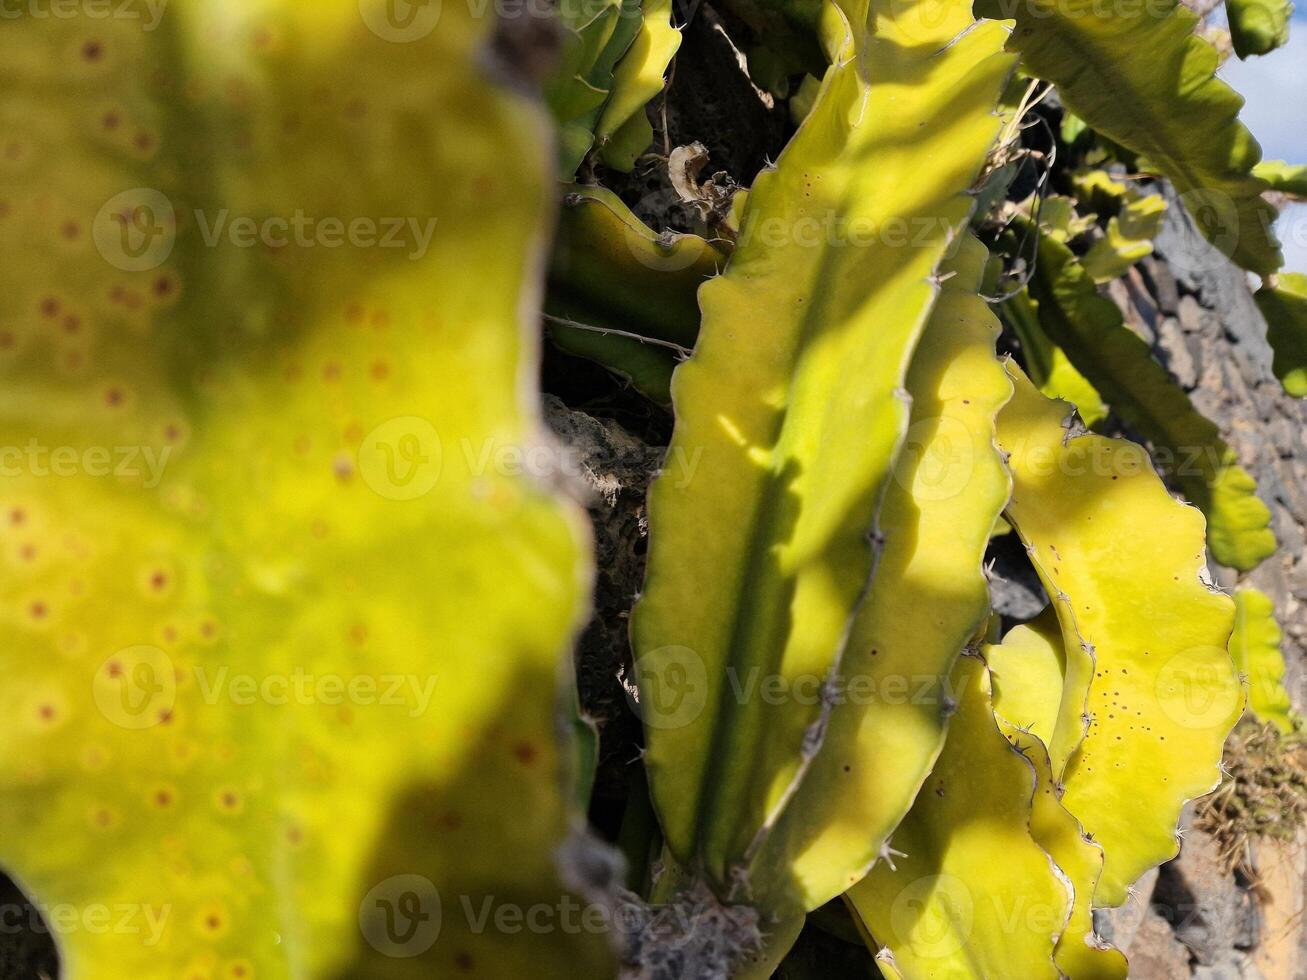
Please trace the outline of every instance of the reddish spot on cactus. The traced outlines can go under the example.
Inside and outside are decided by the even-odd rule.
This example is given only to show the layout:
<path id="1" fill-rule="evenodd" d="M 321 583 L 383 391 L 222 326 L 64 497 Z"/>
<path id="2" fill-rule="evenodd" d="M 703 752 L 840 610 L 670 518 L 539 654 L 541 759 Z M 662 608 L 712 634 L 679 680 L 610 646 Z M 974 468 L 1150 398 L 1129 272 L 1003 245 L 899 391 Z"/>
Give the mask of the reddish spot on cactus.
<path id="1" fill-rule="evenodd" d="M 51 296 L 47 296 L 40 301 L 39 310 L 42 315 L 47 318 L 54 318 L 59 314 L 61 307 L 59 300 L 55 297 Z"/>
<path id="2" fill-rule="evenodd" d="M 165 300 L 174 298 L 179 291 L 180 281 L 174 273 L 165 272 L 158 275 L 152 284 L 152 293 L 157 299 Z"/>
<path id="3" fill-rule="evenodd" d="M 219 808 L 225 812 L 232 813 L 239 811 L 241 809 L 242 801 L 240 794 L 233 789 L 224 789 L 219 791 L 216 798 Z"/>
<path id="4" fill-rule="evenodd" d="M 107 389 L 104 395 L 105 404 L 112 408 L 116 408 L 122 406 L 126 400 L 126 394 L 120 387 L 112 387 Z"/>
<path id="5" fill-rule="evenodd" d="M 473 971 L 474 967 L 474 961 L 471 955 L 465 951 L 461 951 L 455 955 L 454 960 L 455 965 L 460 971 L 469 973 Z"/>
<path id="6" fill-rule="evenodd" d="M 513 755 L 524 765 L 532 765 L 538 757 L 538 748 L 530 743 L 522 742 L 513 747 Z"/>
<path id="7" fill-rule="evenodd" d="M 49 614 L 49 607 L 43 600 L 35 600 L 29 604 L 28 611 L 30 617 L 34 620 L 45 620 Z"/>
<path id="8" fill-rule="evenodd" d="M 81 52 L 81 56 L 85 61 L 93 63 L 100 61 L 104 54 L 104 45 L 98 40 L 93 39 L 87 41 L 82 45 Z"/>
<path id="9" fill-rule="evenodd" d="M 80 226 L 76 221 L 70 220 L 66 220 L 61 227 L 61 233 L 64 239 L 69 240 L 76 240 L 80 235 Z"/>
<path id="10" fill-rule="evenodd" d="M 111 110 L 104 113 L 101 119 L 101 126 L 107 131 L 115 131 L 121 123 L 121 116 L 115 111 Z"/>

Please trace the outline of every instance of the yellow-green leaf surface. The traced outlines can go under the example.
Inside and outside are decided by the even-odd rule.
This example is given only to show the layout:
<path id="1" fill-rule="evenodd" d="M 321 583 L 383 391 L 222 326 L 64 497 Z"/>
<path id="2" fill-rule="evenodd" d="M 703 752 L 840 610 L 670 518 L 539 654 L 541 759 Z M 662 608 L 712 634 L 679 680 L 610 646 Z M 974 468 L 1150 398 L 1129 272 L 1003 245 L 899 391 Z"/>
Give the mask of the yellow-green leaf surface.
<path id="1" fill-rule="evenodd" d="M 1047 746 L 1055 730 L 1056 714 L 1062 691 L 1065 660 L 1060 631 L 1054 610 L 1050 607 L 1033 622 L 1013 628 L 999 645 L 986 646 L 985 653 L 993 681 L 995 714 L 1005 735 L 1037 770 L 1037 789 L 1032 806 L 1031 835 L 1055 862 L 1073 889 L 1073 905 L 1070 918 L 1053 951 L 1055 963 L 1065 976 L 1081 980 L 1124 980 L 1129 969 L 1123 954 L 1096 938 L 1093 926 L 1092 905 L 1094 889 L 1103 867 L 1103 849 L 1086 839 L 1078 823 L 1060 802 L 1060 788 L 1054 778 Z"/>
<path id="2" fill-rule="evenodd" d="M 1193 32 L 1198 16 L 1179 4 L 1161 16 L 1155 6 L 1145 10 L 1124 0 L 1106 4 L 1096 0 L 984 0 L 976 9 L 986 16 L 1016 16 L 1011 47 L 1023 54 L 1022 67 L 1032 75 L 1055 83 L 1063 104 L 1094 129 L 1145 158 L 1140 164 L 1170 179 L 1204 234 L 1238 265 L 1266 276 L 1283 263 L 1272 229 L 1276 210 L 1260 197 L 1267 184 L 1249 172 L 1260 161 L 1261 149 L 1237 117 L 1244 100 L 1214 74 L 1219 64 L 1216 48 Z"/>
<path id="3" fill-rule="evenodd" d="M 645 106 L 663 90 L 665 74 L 681 45 L 682 33 L 672 25 L 672 0 L 645 0 L 642 6 L 639 30 L 629 50 L 614 71 L 612 95 L 605 106 L 595 134 L 600 154 L 606 164 L 622 172 L 629 172 L 638 157 L 649 148 L 653 135 L 652 127 L 645 113 Z"/>
<path id="4" fill-rule="evenodd" d="M 1066 245 L 1041 237 L 1037 272 L 1030 288 L 1039 305 L 1040 322 L 1051 339 L 1060 346 L 1113 410 L 1153 443 L 1160 464 L 1174 476 L 1188 499 L 1201 509 L 1208 519 L 1208 541 L 1217 562 L 1242 570 L 1250 570 L 1276 550 L 1269 509 L 1256 495 L 1257 486 L 1213 423 L 1198 413 L 1164 367 L 1153 359 L 1147 343 L 1126 326 L 1118 306 L 1098 293 L 1093 281 Z"/>
<path id="5" fill-rule="evenodd" d="M 1285 273 L 1276 277 L 1274 282 L 1265 284 L 1255 295 L 1255 300 L 1267 323 L 1267 337 L 1273 351 L 1272 369 L 1287 393 L 1296 397 L 1307 397 L 1307 275 L 1296 273 Z"/>
<path id="6" fill-rule="evenodd" d="M 1254 167 L 1254 174 L 1268 183 L 1270 189 L 1296 198 L 1307 199 L 1307 165 L 1301 164 L 1295 165 L 1279 160 L 1267 160 Z"/>
<path id="7" fill-rule="evenodd" d="M 906 980 L 1023 978 L 1059 978 L 1053 958 L 1056 939 L 1066 926 L 1071 909 L 1071 891 L 1047 854 L 1032 837 L 1032 801 L 1036 794 L 1036 772 L 1002 734 L 994 714 L 987 670 L 977 655 L 959 659 L 952 680 L 959 702 L 942 753 L 911 811 L 895 833 L 893 865 L 882 861 L 845 896 L 881 950 L 886 976 Z"/>
<path id="8" fill-rule="evenodd" d="M 965 1 L 890 3 L 828 8 L 827 35 L 834 58 L 812 112 L 772 170 L 761 175 L 749 194 L 739 244 L 724 274 L 700 289 L 703 325 L 695 356 L 678 368 L 673 387 L 678 422 L 671 449 L 700 459 L 692 481 L 662 477 L 650 493 L 651 546 L 647 588 L 634 613 L 633 636 L 649 735 L 647 758 L 655 801 L 672 853 L 727 891 L 780 812 L 813 754 L 824 710 L 817 694 L 833 668 L 871 570 L 869 531 L 909 414 L 901 393 L 910 357 L 939 288 L 931 279 L 948 244 L 967 221 L 972 203 L 966 195 L 998 130 L 993 108 L 1012 61 L 1002 53 L 1000 25 L 975 27 Z M 915 241 L 895 233 L 905 226 L 918 229 Z"/>
<path id="9" fill-rule="evenodd" d="M 570 826 L 557 683 L 588 583 L 578 516 L 521 471 L 540 433 L 529 389 L 535 368 L 531 336 L 549 185 L 542 114 L 497 87 L 482 41 L 490 25 L 447 3 L 439 21 L 392 19 L 384 2 L 195 2 L 171 5 L 151 32 L 131 19 L 21 16 L 0 24 L 3 172 L 0 443 L 12 447 L 0 493 L 4 574 L 0 621 L 0 705 L 9 727 L 0 763 L 0 862 L 44 909 L 73 910 L 55 923 L 66 978 L 598 977 L 611 968 L 603 936 L 496 928 L 500 906 L 558 908 L 566 901 L 553 854 Z M 491 908 L 490 927 L 464 911 Z"/>
<path id="10" fill-rule="evenodd" d="M 1001 303 L 1000 309 L 1005 320 L 1019 339 L 1024 362 L 1031 379 L 1045 395 L 1072 402 L 1086 425 L 1093 426 L 1107 417 L 1108 411 L 1097 391 L 1074 366 L 1064 351 L 1050 340 L 1040 323 L 1038 305 L 1031 297 L 1028 289 L 1023 289 Z"/>
<path id="11" fill-rule="evenodd" d="M 1267 54 L 1287 43 L 1289 38 L 1290 18 L 1295 7 L 1287 0 L 1226 0 L 1226 9 L 1230 33 L 1235 53 L 1240 59 Z"/>
<path id="12" fill-rule="evenodd" d="M 1017 393 L 999 415 L 999 444 L 1007 451 L 1015 489 L 1006 515 L 1020 535 L 1057 613 L 1065 647 L 1065 671 L 1057 718 L 1048 745 L 1054 774 L 1065 787 L 1063 803 L 1106 854 L 1094 905 L 1121 905 L 1132 882 L 1148 869 L 1176 853 L 1175 827 L 1183 804 L 1215 786 L 1222 745 L 1242 709 L 1238 680 L 1226 649 L 1233 623 L 1233 602 L 1204 583 L 1203 515 L 1170 496 L 1139 445 L 1092 435 L 1075 436 L 1067 427 L 1069 405 L 1043 397 L 1011 363 Z"/>
<path id="13" fill-rule="evenodd" d="M 1110 218 L 1104 236 L 1093 243 L 1081 262 L 1097 284 L 1104 283 L 1123 275 L 1133 265 L 1153 252 L 1153 239 L 1158 235 L 1166 209 L 1165 199 L 1160 195 L 1141 196 L 1132 194 L 1123 203 L 1118 214 Z"/>
<path id="14" fill-rule="evenodd" d="M 1281 647 L 1283 636 L 1276 618 L 1272 600 L 1258 589 L 1241 587 L 1235 591 L 1236 614 L 1235 625 L 1230 644 L 1230 652 L 1247 688 L 1247 707 L 1258 721 L 1274 724 L 1280 731 L 1286 734 L 1294 730 L 1293 707 L 1284 686 L 1285 665 Z"/>
<path id="15" fill-rule="evenodd" d="M 596 128 L 615 92 L 617 66 L 634 44 L 643 27 L 639 0 L 571 0 L 558 6 L 560 24 L 563 30 L 563 53 L 561 62 L 545 89 L 546 100 L 558 125 L 559 173 L 565 180 L 572 177 L 594 145 Z"/>
<path id="16" fill-rule="evenodd" d="M 670 378 L 680 349 L 692 350 L 697 338 L 700 317 L 696 289 L 725 265 L 726 256 L 706 240 L 692 234 L 654 233 L 611 192 L 603 188 L 574 186 L 565 194 L 550 264 L 547 307 L 550 336 L 562 350 L 594 360 L 627 377 L 640 390 L 661 403 L 670 403 Z M 618 333 L 568 326 L 567 321 Z M 661 343 L 646 343 L 624 334 L 633 334 Z"/>
<path id="17" fill-rule="evenodd" d="M 855 620 L 834 690 L 835 702 L 822 748 L 759 857 L 757 868 L 792 877 L 793 901 L 812 909 L 843 892 L 872 866 L 891 832 L 904 817 L 940 751 L 954 696 L 947 683 L 959 653 L 980 629 L 989 608 L 988 584 L 982 569 L 987 543 L 1010 492 L 1010 483 L 995 443 L 995 414 L 1011 394 L 1011 384 L 993 351 L 999 324 L 978 294 L 988 252 L 969 234 L 946 265 L 944 286 L 913 360 L 906 384 L 913 397 L 911 423 L 877 518 L 880 549 L 870 591 Z"/>

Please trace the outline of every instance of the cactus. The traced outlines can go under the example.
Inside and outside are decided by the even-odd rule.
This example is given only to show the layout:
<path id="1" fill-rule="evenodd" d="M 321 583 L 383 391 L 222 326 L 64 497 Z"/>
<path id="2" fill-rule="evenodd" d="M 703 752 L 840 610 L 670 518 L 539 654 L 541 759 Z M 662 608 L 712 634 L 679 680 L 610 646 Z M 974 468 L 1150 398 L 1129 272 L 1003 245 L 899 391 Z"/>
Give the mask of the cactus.
<path id="1" fill-rule="evenodd" d="M 1124 275 L 1129 268 L 1153 252 L 1152 241 L 1159 233 L 1166 208 L 1165 200 L 1159 195 L 1140 195 L 1127 192 L 1118 214 L 1111 217 L 1104 236 L 1094 241 L 1083 259 L 1083 266 L 1097 284 L 1102 284 Z"/>
<path id="2" fill-rule="evenodd" d="M 13 342 L 3 361 L 5 444 L 71 447 L 81 464 L 52 476 L 39 461 L 4 482 L 3 710 L 11 725 L 0 765 L 0 861 L 44 907 L 135 909 L 134 929 L 56 928 L 66 977 L 276 977 L 483 975 L 602 976 L 612 965 L 602 936 L 489 934 L 437 909 L 484 898 L 556 905 L 566 896 L 552 857 L 572 822 L 558 729 L 560 660 L 583 605 L 589 565 L 575 510 L 531 481 L 478 458 L 539 443 L 539 421 L 521 386 L 534 360 L 521 307 L 536 301 L 522 271 L 538 264 L 549 192 L 541 113 L 493 84 L 476 63 L 486 27 L 451 3 L 427 39 L 402 45 L 365 29 L 356 0 L 303 3 L 177 4 L 152 34 L 125 20 L 7 18 L 0 39 L 8 127 L 23 155 L 7 164 L 3 317 Z M 250 248 L 204 242 L 206 222 L 292 215 L 295 208 L 317 218 L 421 215 L 438 223 L 428 249 Z M 422 124 L 423 140 L 395 143 L 393 128 Z M 464 140 L 466 115 L 476 116 L 479 138 Z"/>
<path id="3" fill-rule="evenodd" d="M 1172 181 L 1203 233 L 1241 267 L 1267 276 L 1284 263 L 1271 228 L 1276 210 L 1260 197 L 1267 183 L 1250 172 L 1260 159 L 1260 148 L 1237 118 L 1242 99 L 1214 74 L 1219 62 L 1215 47 L 1193 33 L 1198 17 L 1177 2 L 1165 16 L 1135 16 L 1083 0 L 1038 0 L 1014 5 L 1001 0 L 985 0 L 976 8 L 983 16 L 1016 16 L 1010 47 L 1021 54 L 1023 68 L 1033 76 L 1055 83 L 1064 105 L 1091 127 L 1139 156 L 1145 169 L 1154 169 Z M 1196 127 L 1204 133 L 1202 141 L 1191 138 Z"/>
<path id="4" fill-rule="evenodd" d="M 1175 826 L 1183 803 L 1214 788 L 1222 745 L 1242 710 L 1242 697 L 1226 647 L 1234 623 L 1233 602 L 1199 579 L 1204 570 L 1202 514 L 1170 497 L 1141 448 L 1130 443 L 1067 431 L 1068 405 L 1041 396 L 1014 365 L 1015 396 L 999 416 L 999 444 L 1008 452 L 1014 492 L 1005 515 L 1023 540 L 1053 605 L 1062 632 L 1064 673 L 1058 710 L 1047 745 L 1054 775 L 1064 787 L 1063 803 L 1104 851 L 1104 870 L 1095 892 L 1095 904 L 1113 906 L 1124 903 L 1129 885 L 1146 870 L 1175 855 Z M 1008 717 L 1022 726 L 1034 719 Z"/>
<path id="5" fill-rule="evenodd" d="M 629 171 L 636 157 L 647 149 L 653 133 L 644 115 L 644 104 L 661 90 L 665 70 L 679 47 L 680 33 L 670 26 L 670 0 L 583 0 L 558 6 L 566 40 L 563 60 L 546 88 L 546 99 L 559 127 L 559 174 L 571 180 L 596 144 L 608 165 Z"/>
<path id="6" fill-rule="evenodd" d="M 1079 823 L 1061 803 L 1063 787 L 1054 775 L 1047 747 L 1051 743 L 1062 691 L 1065 661 L 1057 616 L 1050 605 L 1037 619 L 1009 630 L 1001 644 L 986 646 L 984 654 L 993 678 L 995 714 L 1004 733 L 1036 770 L 1038 784 L 1032 807 L 1031 832 L 1065 876 L 1074 894 L 1070 916 L 1055 945 L 1053 960 L 1063 975 L 1088 980 L 1124 979 L 1129 967 L 1119 951 L 1101 941 L 1094 932 L 1092 913 L 1095 887 L 1103 867 L 1103 849 L 1084 835 Z"/>
<path id="7" fill-rule="evenodd" d="M 1292 273 L 1282 273 L 1271 282 L 1267 282 L 1255 295 L 1255 300 L 1268 325 L 1267 336 L 1274 352 L 1272 369 L 1286 391 L 1296 397 L 1307 397 L 1307 275 Z"/>
<path id="8" fill-rule="evenodd" d="M 1283 636 L 1275 617 L 1273 604 L 1268 596 L 1255 588 L 1240 588 L 1235 592 L 1236 618 L 1230 645 L 1231 656 L 1246 685 L 1248 711 L 1260 722 L 1274 725 L 1283 735 L 1295 731 L 1293 706 L 1283 685 L 1285 666 L 1280 647 Z"/>
<path id="9" fill-rule="evenodd" d="M 1030 295 L 1029 288 L 1022 288 L 1001 303 L 1000 310 L 1003 319 L 1020 342 L 1028 374 L 1043 393 L 1050 397 L 1063 399 L 1075 405 L 1082 420 L 1088 426 L 1095 426 L 1109 415 L 1108 410 L 1096 389 L 1076 368 L 1064 351 L 1050 340 L 1040 323 L 1039 305 Z"/>
<path id="10" fill-rule="evenodd" d="M 866 540 L 909 417 L 900 393 L 909 360 L 937 290 L 928 279 L 972 207 L 962 193 L 974 179 L 999 125 L 992 111 L 1010 67 L 997 25 L 980 25 L 942 53 L 934 54 L 973 22 L 968 5 L 950 2 L 946 16 L 926 5 L 828 7 L 833 61 L 813 109 L 773 170 L 758 177 L 745 208 L 740 241 L 724 274 L 701 287 L 703 325 L 694 357 L 677 369 L 672 391 L 679 419 L 670 451 L 702 452 L 696 479 L 687 487 L 664 475 L 650 491 L 651 546 L 646 590 L 635 610 L 632 631 L 649 739 L 647 761 L 655 803 L 671 853 L 726 897 L 784 911 L 791 907 L 785 869 L 767 868 L 766 881 L 751 868 L 815 754 L 826 710 L 820 700 L 788 698 L 772 705 L 755 696 L 735 697 L 732 687 L 764 676 L 820 686 L 834 669 L 872 563 Z M 928 220 L 929 234 L 919 247 L 901 248 L 875 233 L 906 210 Z M 947 153 L 897 145 L 924 132 Z M 691 679 L 676 700 L 660 701 L 677 677 Z M 837 239 L 860 231 L 872 230 L 871 240 L 854 244 Z M 797 234 L 815 220 L 818 239 Z M 874 34 L 868 28 L 872 16 L 883 18 Z"/>
<path id="11" fill-rule="evenodd" d="M 551 261 L 550 280 L 554 285 L 545 304 L 550 337 L 564 351 L 597 361 L 628 380 L 641 392 L 661 404 L 670 404 L 670 378 L 676 362 L 696 343 L 699 321 L 696 288 L 719 271 L 727 258 L 715 245 L 693 234 L 656 235 L 611 192 L 603 188 L 573 185 L 565 195 Z"/>
<path id="12" fill-rule="evenodd" d="M 1294 8 L 1290 0 L 1227 0 L 1226 7 L 1231 38 L 1236 55 L 1243 60 L 1251 56 L 1265 55 L 1287 43 L 1289 34 L 1289 21 Z"/>
<path id="13" fill-rule="evenodd" d="M 794 877 L 795 901 L 811 909 L 840 894 L 885 852 L 890 834 L 906 814 L 939 753 L 956 694 L 948 682 L 955 661 L 965 645 L 981 631 L 988 609 L 987 583 L 982 571 L 985 548 L 1011 487 L 995 443 L 995 415 L 1011 395 L 1011 385 L 993 353 L 998 323 L 977 295 L 987 252 L 969 235 L 945 266 L 943 288 L 912 363 L 906 385 L 913 394 L 911 424 L 877 517 L 878 554 L 869 592 L 855 617 L 834 690 L 841 694 L 831 711 L 823 746 L 759 856 L 757 866 Z"/>
<path id="14" fill-rule="evenodd" d="M 1271 190 L 1299 199 L 1307 199 L 1307 165 L 1293 165 L 1281 160 L 1270 160 L 1259 163 L 1253 170 L 1254 175 L 1266 182 Z"/>
<path id="15" fill-rule="evenodd" d="M 1291 802 L 1298 718 L 1286 696 L 1273 603 L 1244 584 L 1232 599 L 1212 586 L 1204 555 L 1248 571 L 1277 547 L 1251 475 L 1100 289 L 1151 252 L 1164 201 L 1121 182 L 1121 172 L 1168 175 L 1211 239 L 1264 281 L 1257 295 L 1285 390 L 1303 395 L 1305 277 L 1282 272 L 1263 191 L 1299 194 L 1301 173 L 1260 157 L 1187 11 L 1149 19 L 1037 0 L 1009 28 L 963 0 L 733 0 L 751 73 L 748 99 L 798 128 L 747 189 L 714 202 L 714 239 L 652 228 L 623 203 L 664 179 L 686 190 L 677 113 L 653 155 L 650 110 L 681 41 L 670 0 L 595 0 L 498 20 L 466 5 L 355 0 L 189 0 L 149 31 L 117 18 L 4 17 L 0 307 L 0 558 L 4 563 L 0 703 L 10 721 L 10 750 L 0 755 L 0 864 L 45 908 L 137 908 L 139 930 L 56 929 L 67 978 L 622 977 L 758 978 L 804 970 L 790 948 L 819 928 L 866 941 L 849 962 L 894 978 L 1123 980 L 1126 958 L 1094 934 L 1094 911 L 1124 903 L 1139 876 L 1174 855 L 1180 808 L 1215 785 L 1223 747 L 1248 698 L 1244 770 L 1202 813 L 1231 826 L 1266 740 L 1280 755 L 1263 798 Z M 634 677 L 617 650 L 578 679 L 569 655 L 593 573 L 563 457 L 541 429 L 534 386 L 577 365 L 552 356 L 539 374 L 533 337 L 602 365 L 559 393 L 673 438 L 650 495 L 648 579 L 630 614 Z M 986 555 L 1018 539 L 1051 602 L 1027 623 L 991 610 Z M 604 639 L 621 631 L 626 583 L 598 581 Z M 643 754 L 621 739 L 619 680 L 644 724 Z M 410 238 L 404 251 L 358 237 L 369 219 Z M 1152 449 L 1085 430 L 1125 423 Z M 1255 824 L 1289 836 L 1300 806 Z M 586 807 L 616 850 L 582 832 Z M 1248 34 L 1256 7 L 1229 0 Z M 1036 80 L 1056 81 L 1065 113 Z"/>
<path id="16" fill-rule="evenodd" d="M 1057 938 L 1069 919 L 1072 895 L 1045 850 L 1032 836 L 1032 800 L 1037 797 L 1036 770 L 1008 742 L 995 720 L 987 669 L 978 655 L 961 657 L 953 674 L 959 704 L 942 753 L 912 810 L 895 834 L 895 855 L 878 865 L 848 892 L 848 901 L 883 948 L 876 957 L 886 978 L 1015 976 L 1056 980 L 1060 975 L 1053 958 Z"/>
<path id="17" fill-rule="evenodd" d="M 1167 453 L 1165 462 L 1189 497 L 1208 516 L 1208 542 L 1218 562 L 1242 570 L 1250 570 L 1275 551 L 1276 541 L 1270 526 L 1270 510 L 1256 495 L 1256 485 L 1212 422 L 1199 415 L 1163 367 L 1153 360 L 1146 342 L 1126 327 L 1119 309 L 1096 291 L 1093 280 L 1066 245 L 1041 236 L 1038 268 L 1030 288 L 1039 305 L 1040 322 L 1051 339 L 1065 351 L 1074 365 L 1120 416 Z"/>

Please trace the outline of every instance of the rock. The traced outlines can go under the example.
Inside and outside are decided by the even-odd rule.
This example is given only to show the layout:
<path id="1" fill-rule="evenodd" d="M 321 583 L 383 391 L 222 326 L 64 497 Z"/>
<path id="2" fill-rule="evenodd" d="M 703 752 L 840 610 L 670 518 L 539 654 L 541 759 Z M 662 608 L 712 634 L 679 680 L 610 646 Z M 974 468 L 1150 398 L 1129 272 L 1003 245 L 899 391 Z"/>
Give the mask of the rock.
<path id="1" fill-rule="evenodd" d="M 1220 961 L 1211 965 L 1199 966 L 1194 969 L 1191 975 L 1192 980 L 1267 980 L 1254 963 L 1245 953 L 1232 951 L 1224 955 Z"/>
<path id="2" fill-rule="evenodd" d="M 1132 898 L 1120 908 L 1096 910 L 1094 914 L 1095 931 L 1103 938 L 1125 952 L 1129 952 L 1137 932 L 1150 913 L 1152 896 L 1159 873 L 1155 867 L 1144 874 L 1135 884 Z"/>
<path id="3" fill-rule="evenodd" d="M 1176 936 L 1192 953 L 1197 964 L 1211 967 L 1227 961 L 1232 950 L 1250 950 L 1257 942 L 1257 913 L 1250 894 L 1238 885 L 1232 872 L 1227 872 L 1216 839 L 1201 829 L 1191 828 L 1187 833 L 1179 856 L 1161 869 L 1152 905 L 1169 922 Z"/>
<path id="4" fill-rule="evenodd" d="M 1190 962 L 1188 950 L 1177 941 L 1167 921 L 1152 908 L 1148 908 L 1132 940 L 1128 953 L 1131 980 L 1178 980 L 1188 977 L 1190 970 Z"/>

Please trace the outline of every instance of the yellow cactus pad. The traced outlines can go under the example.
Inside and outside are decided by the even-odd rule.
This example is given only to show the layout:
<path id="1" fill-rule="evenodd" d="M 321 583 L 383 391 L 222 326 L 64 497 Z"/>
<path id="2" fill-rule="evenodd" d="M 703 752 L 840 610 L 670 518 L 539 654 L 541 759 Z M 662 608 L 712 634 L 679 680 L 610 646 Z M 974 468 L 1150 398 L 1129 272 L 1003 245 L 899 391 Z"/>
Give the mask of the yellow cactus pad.
<path id="1" fill-rule="evenodd" d="M 812 909 L 845 891 L 873 865 L 890 833 L 904 817 L 943 745 L 945 729 L 956 696 L 947 683 L 958 655 L 982 625 L 989 608 L 988 585 L 981 567 L 989 538 L 1010 491 L 1010 483 L 995 443 L 995 414 L 1011 395 L 1011 384 L 993 352 L 999 324 L 977 293 L 988 252 L 968 234 L 946 266 L 944 287 L 913 360 L 907 384 L 913 395 L 911 425 L 876 521 L 882 542 L 870 591 L 855 620 L 834 690 L 834 705 L 823 747 L 760 856 L 759 866 L 792 877 L 795 902 Z"/>
<path id="2" fill-rule="evenodd" d="M 1299 273 L 1286 273 L 1277 276 L 1275 282 L 1263 285 L 1254 298 L 1268 325 L 1267 338 L 1273 349 L 1272 369 L 1287 393 L 1296 397 L 1307 397 L 1307 275 Z"/>
<path id="3" fill-rule="evenodd" d="M 1032 623 L 1013 628 L 999 645 L 986 646 L 984 655 L 991 669 L 995 692 L 995 714 L 1005 735 L 1037 770 L 1037 791 L 1032 805 L 1031 832 L 1034 839 L 1049 854 L 1074 890 L 1072 914 L 1056 945 L 1053 959 L 1063 974 L 1076 980 L 1124 980 L 1129 969 L 1122 953 L 1097 939 L 1093 928 L 1092 905 L 1094 890 L 1103 866 L 1103 849 L 1085 838 L 1079 824 L 1060 802 L 1060 787 L 1054 779 L 1046 744 L 1051 739 L 1062 686 L 1065 661 L 1059 627 L 1051 606 Z"/>
<path id="4" fill-rule="evenodd" d="M 126 19 L 18 17 L 0 27 L 4 131 L 0 280 L 0 444 L 25 448 L 0 485 L 0 667 L 7 742 L 0 760 L 0 862 L 43 908 L 78 912 L 57 934 L 67 978 L 575 977 L 612 970 L 603 935 L 498 929 L 500 906 L 572 908 L 552 855 L 570 827 L 556 682 L 589 582 L 579 518 L 522 465 L 548 456 L 529 391 L 536 361 L 531 338 L 550 181 L 542 114 L 494 83 L 510 69 L 487 54 L 485 30 L 458 4 L 415 6 L 409 21 L 379 0 L 196 2 L 171 4 L 152 31 Z M 125 928 L 99 929 L 89 915 L 106 908 Z"/>
<path id="5" fill-rule="evenodd" d="M 757 853 L 817 749 L 825 709 L 820 693 L 845 642 L 852 614 L 867 584 L 873 555 L 866 539 L 909 418 L 901 391 L 912 353 L 939 289 L 931 277 L 973 208 L 966 195 L 999 128 L 993 109 L 1012 64 L 999 24 L 974 25 L 968 2 L 876 2 L 827 7 L 826 33 L 835 57 L 812 110 L 774 169 L 761 175 L 749 195 L 737 248 L 724 274 L 700 289 L 703 326 L 695 356 L 678 369 L 672 386 L 678 421 L 670 452 L 699 460 L 688 482 L 668 472 L 653 485 L 650 502 L 651 544 L 646 593 L 634 611 L 633 628 L 653 795 L 669 845 L 679 860 L 704 871 L 723 895 L 749 891 L 741 866 Z"/>
<path id="6" fill-rule="evenodd" d="M 906 980 L 990 980 L 1003 977 L 1057 980 L 1060 975 L 1053 958 L 1056 941 L 1066 926 L 1071 910 L 1071 891 L 1049 857 L 1031 836 L 1032 801 L 1036 793 L 1036 772 L 1001 733 L 993 711 L 988 673 L 979 656 L 961 657 L 951 679 L 958 696 L 958 712 L 952 720 L 942 754 L 914 806 L 893 837 L 893 852 L 845 895 L 870 934 L 887 978 Z"/>
<path id="7" fill-rule="evenodd" d="M 1236 617 L 1230 644 L 1231 655 L 1246 684 L 1248 709 L 1258 721 L 1274 724 L 1282 733 L 1288 734 L 1294 730 L 1293 707 L 1284 686 L 1285 665 L 1281 645 L 1283 635 L 1276 618 L 1272 600 L 1258 589 L 1241 588 L 1235 591 Z"/>
<path id="8" fill-rule="evenodd" d="M 1214 788 L 1223 742 L 1243 709 L 1240 688 L 1226 648 L 1234 621 L 1233 601 L 1203 583 L 1205 569 L 1202 514 L 1169 496 L 1143 449 L 1129 442 L 1076 434 L 1067 427 L 1069 406 L 1042 396 L 1014 365 L 1009 365 L 1017 393 L 999 417 L 999 443 L 1008 453 L 1015 489 L 1006 515 L 1023 540 L 1057 614 L 1065 648 L 1065 680 L 1049 748 L 1054 774 L 1065 787 L 1063 803 L 1106 854 L 1094 905 L 1120 905 L 1136 877 L 1176 853 L 1175 828 L 1183 803 Z"/>
<path id="9" fill-rule="evenodd" d="M 1208 542 L 1216 561 L 1240 570 L 1251 570 L 1277 549 L 1268 506 L 1257 496 L 1255 479 L 1241 466 L 1234 450 L 1223 440 L 1216 425 L 1196 411 L 1188 397 L 1163 366 L 1154 360 L 1146 342 L 1125 325 L 1121 312 L 1112 301 L 1099 294 L 1092 279 L 1068 247 L 1047 237 L 1040 240 L 1038 268 L 1030 288 L 1039 305 L 1040 324 L 1118 415 L 1152 442 L 1164 469 L 1174 474 L 1185 494 L 1208 518 Z"/>

